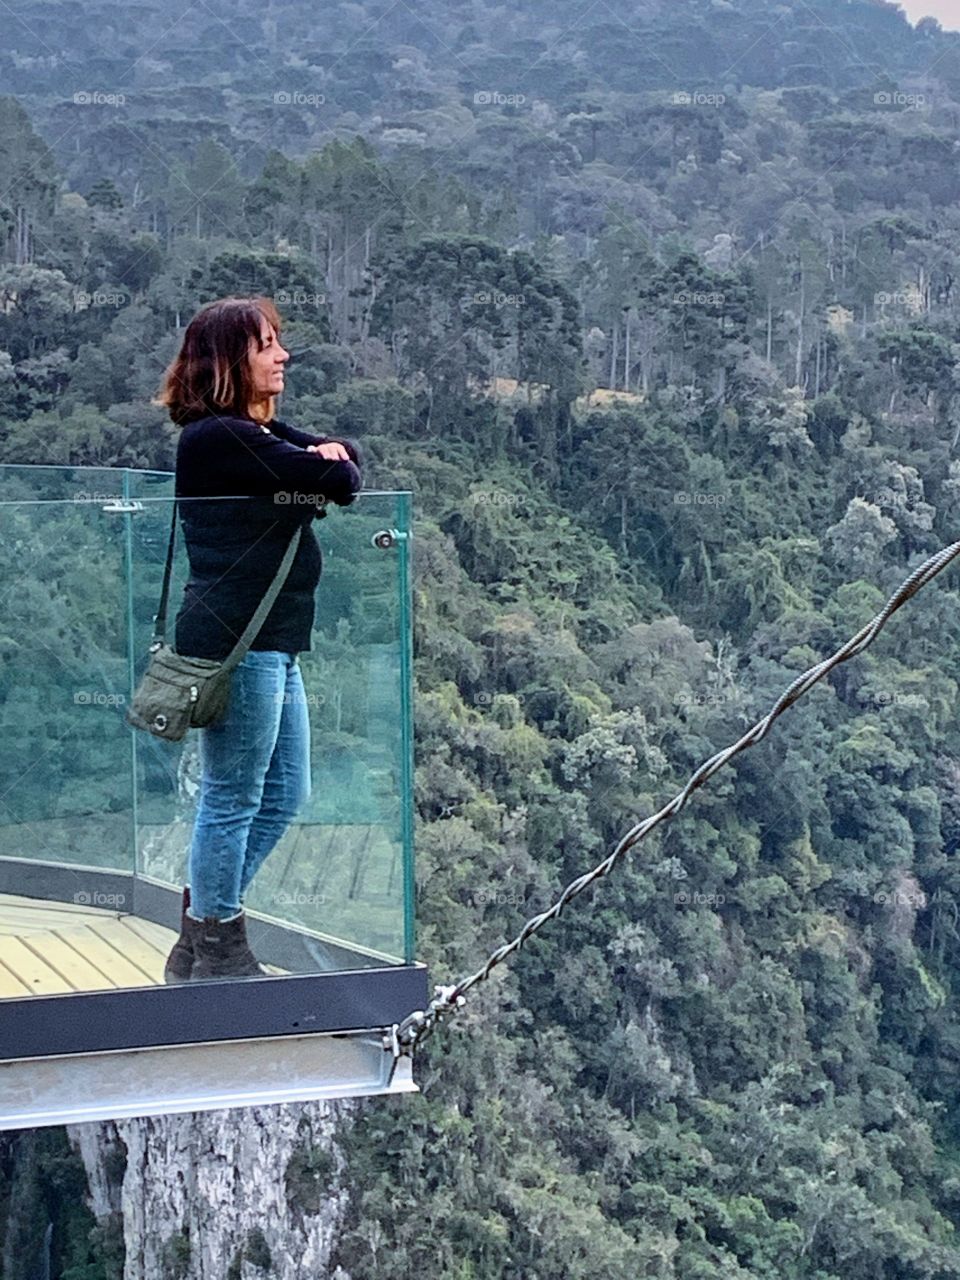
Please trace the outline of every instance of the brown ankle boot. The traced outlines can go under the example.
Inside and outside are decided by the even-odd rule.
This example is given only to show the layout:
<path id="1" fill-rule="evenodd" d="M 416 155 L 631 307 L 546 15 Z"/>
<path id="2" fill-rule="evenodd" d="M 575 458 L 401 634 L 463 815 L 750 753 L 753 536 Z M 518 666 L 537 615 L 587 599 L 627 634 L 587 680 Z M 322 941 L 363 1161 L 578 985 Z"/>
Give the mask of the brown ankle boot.
<path id="1" fill-rule="evenodd" d="M 190 980 L 221 977 L 266 975 L 266 971 L 259 965 L 247 942 L 245 913 L 241 911 L 235 918 L 224 920 L 209 917 L 197 922 L 194 936 L 194 961 Z"/>
<path id="2" fill-rule="evenodd" d="M 190 979 L 194 961 L 193 930 L 192 925 L 199 924 L 188 916 L 187 909 L 190 904 L 190 890 L 187 885 L 183 890 L 180 935 L 174 944 L 166 960 L 164 971 L 164 983 L 186 982 Z"/>

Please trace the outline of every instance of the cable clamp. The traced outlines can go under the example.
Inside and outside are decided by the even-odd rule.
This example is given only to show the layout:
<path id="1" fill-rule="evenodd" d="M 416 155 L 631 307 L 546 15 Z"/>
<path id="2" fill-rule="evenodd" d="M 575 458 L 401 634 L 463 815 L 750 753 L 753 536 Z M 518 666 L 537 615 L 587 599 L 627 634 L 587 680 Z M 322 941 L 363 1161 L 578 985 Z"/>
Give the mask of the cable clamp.
<path id="1" fill-rule="evenodd" d="M 394 1023 L 389 1030 L 382 1038 L 383 1049 L 391 1053 L 396 1060 L 401 1056 L 401 1052 L 398 1035 L 399 1023 Z"/>

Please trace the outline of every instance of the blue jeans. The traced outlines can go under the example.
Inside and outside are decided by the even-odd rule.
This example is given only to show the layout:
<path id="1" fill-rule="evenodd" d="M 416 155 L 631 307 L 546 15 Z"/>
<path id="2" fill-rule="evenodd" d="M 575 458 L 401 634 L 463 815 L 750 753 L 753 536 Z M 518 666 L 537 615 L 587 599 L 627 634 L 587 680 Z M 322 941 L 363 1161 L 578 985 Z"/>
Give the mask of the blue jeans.
<path id="1" fill-rule="evenodd" d="M 221 721 L 198 731 L 202 774 L 199 799 L 189 857 L 190 915 L 195 918 L 230 918 L 241 910 L 245 890 L 310 794 L 310 733 L 307 703 L 297 655 L 286 652 L 249 650 L 233 672 L 229 709 Z"/>

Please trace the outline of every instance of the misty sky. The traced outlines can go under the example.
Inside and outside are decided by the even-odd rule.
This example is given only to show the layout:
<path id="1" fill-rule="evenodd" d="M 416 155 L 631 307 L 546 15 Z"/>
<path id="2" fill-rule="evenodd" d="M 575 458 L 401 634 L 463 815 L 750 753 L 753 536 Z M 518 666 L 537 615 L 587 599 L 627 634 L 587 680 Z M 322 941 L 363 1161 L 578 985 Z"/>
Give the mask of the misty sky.
<path id="1" fill-rule="evenodd" d="M 911 22 L 915 23 L 924 16 L 932 16 L 937 18 L 945 28 L 960 30 L 960 0 L 899 0 L 900 5 L 906 12 Z"/>

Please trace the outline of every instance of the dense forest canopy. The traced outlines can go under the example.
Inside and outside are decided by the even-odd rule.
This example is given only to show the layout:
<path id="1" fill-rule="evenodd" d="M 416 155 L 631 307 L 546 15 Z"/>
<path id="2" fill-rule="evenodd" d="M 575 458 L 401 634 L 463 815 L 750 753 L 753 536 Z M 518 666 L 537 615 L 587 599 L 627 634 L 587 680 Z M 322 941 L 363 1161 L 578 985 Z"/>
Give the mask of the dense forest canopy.
<path id="1" fill-rule="evenodd" d="M 368 486 L 415 491 L 418 948 L 437 982 L 464 976 L 758 716 L 795 675 L 866 622 L 912 565 L 957 534 L 960 505 L 960 37 L 881 0 L 603 0 L 599 3 L 314 5 L 299 2 L 105 5 L 18 0 L 7 12 L 0 69 L 0 461 L 172 467 L 175 433 L 149 400 L 194 308 L 224 293 L 264 292 L 278 299 L 294 354 L 283 416 L 364 441 Z M 548 1280 L 939 1280 L 960 1276 L 960 1027 L 952 984 L 960 979 L 960 735 L 957 728 L 960 604 L 955 574 L 926 589 L 871 649 L 817 688 L 662 831 L 522 950 L 417 1059 L 422 1096 L 368 1103 L 343 1129 L 343 1178 L 297 1150 L 285 1175 L 292 1200 L 305 1209 L 334 1184 L 351 1194 L 337 1261 L 352 1276 Z M 37 1231 L 54 1220 L 56 1276 L 92 1280 L 120 1275 L 116 1231 L 76 1209 L 75 1170 L 61 1135 L 24 1136 L 1 1145 L 0 1237 L 11 1280 L 30 1275 Z M 241 1255 L 236 1277 L 265 1273 Z"/>

